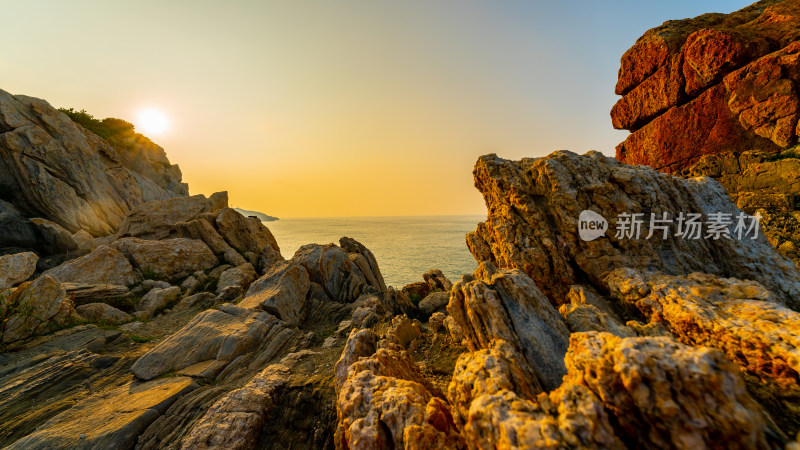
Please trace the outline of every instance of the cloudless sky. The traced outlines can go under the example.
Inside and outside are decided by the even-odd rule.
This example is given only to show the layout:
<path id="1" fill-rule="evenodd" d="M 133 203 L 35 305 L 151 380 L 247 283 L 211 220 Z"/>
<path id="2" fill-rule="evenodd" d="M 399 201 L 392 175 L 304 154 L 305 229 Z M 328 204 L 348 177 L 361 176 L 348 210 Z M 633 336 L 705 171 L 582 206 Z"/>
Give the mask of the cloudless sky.
<path id="1" fill-rule="evenodd" d="M 513 159 L 567 149 L 582 153 L 594 149 L 610 155 L 628 132 L 612 130 L 609 112 L 617 98 L 613 93 L 620 57 L 643 32 L 667 20 L 693 17 L 706 12 L 732 12 L 753 2 L 745 1 L 530 0 L 526 1 L 431 0 L 247 1 L 1 1 L 3 46 L 0 68 L 0 90 L 47 99 L 53 106 L 85 109 L 99 118 L 118 117 L 134 122 L 141 109 L 157 108 L 170 119 L 169 131 L 153 138 L 181 168 L 192 194 L 229 190 L 232 205 L 285 217 L 457 214 L 479 214 L 486 211 L 480 194 L 473 188 L 472 169 L 478 156 L 491 152 Z"/>

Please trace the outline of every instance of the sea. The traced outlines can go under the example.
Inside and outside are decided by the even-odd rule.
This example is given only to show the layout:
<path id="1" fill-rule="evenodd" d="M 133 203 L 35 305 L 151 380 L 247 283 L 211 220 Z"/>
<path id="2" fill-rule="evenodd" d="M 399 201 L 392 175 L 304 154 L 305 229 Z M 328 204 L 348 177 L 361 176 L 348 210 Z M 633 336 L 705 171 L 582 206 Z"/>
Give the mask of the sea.
<path id="1" fill-rule="evenodd" d="M 471 215 L 467 216 L 435 216 L 311 218 L 282 219 L 264 223 L 273 233 L 285 258 L 290 259 L 300 246 L 311 243 L 323 244 L 332 243 L 338 244 L 341 237 L 348 236 L 360 242 L 372 251 L 375 256 L 387 286 L 399 288 L 416 281 L 422 281 L 422 274 L 431 269 L 438 269 L 453 282 L 459 280 L 462 274 L 471 274 L 477 267 L 477 263 L 466 246 L 465 235 L 474 230 L 480 221 L 485 220 L 485 216 Z"/>

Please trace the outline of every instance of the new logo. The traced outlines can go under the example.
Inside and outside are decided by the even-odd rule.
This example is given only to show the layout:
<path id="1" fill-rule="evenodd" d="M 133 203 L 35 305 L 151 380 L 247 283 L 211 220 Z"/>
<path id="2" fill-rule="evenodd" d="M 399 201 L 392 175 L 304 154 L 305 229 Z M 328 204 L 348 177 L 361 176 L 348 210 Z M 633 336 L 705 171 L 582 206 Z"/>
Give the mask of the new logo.
<path id="1" fill-rule="evenodd" d="M 584 241 L 591 241 L 605 235 L 605 233 L 608 229 L 608 223 L 606 219 L 596 212 L 589 210 L 585 210 L 580 213 L 578 221 L 578 229 L 580 238 Z"/>

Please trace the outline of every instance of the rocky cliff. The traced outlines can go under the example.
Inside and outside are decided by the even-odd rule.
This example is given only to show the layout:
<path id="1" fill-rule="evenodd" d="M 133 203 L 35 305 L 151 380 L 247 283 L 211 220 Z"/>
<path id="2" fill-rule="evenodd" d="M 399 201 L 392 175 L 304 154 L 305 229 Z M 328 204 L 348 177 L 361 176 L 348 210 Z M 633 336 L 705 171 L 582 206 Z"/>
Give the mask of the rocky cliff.
<path id="1" fill-rule="evenodd" d="M 0 89 L 0 248 L 27 248 L 46 253 L 75 250 L 68 236 L 82 231 L 93 237 L 110 235 L 115 232 L 132 208 L 145 202 L 188 195 L 188 187 L 181 183 L 181 173 L 178 166 L 170 164 L 163 149 L 142 136 L 133 134 L 115 146 L 77 124 L 43 100 L 20 95 L 14 96 Z M 28 218 L 41 218 L 40 222 Z"/>
<path id="2" fill-rule="evenodd" d="M 614 128 L 631 130 L 631 135 L 617 147 L 617 159 L 629 164 L 645 164 L 660 170 L 670 172 L 686 168 L 704 155 L 726 152 L 740 153 L 749 150 L 777 152 L 797 143 L 800 102 L 798 87 L 800 74 L 800 2 L 793 0 L 764 0 L 731 14 L 707 14 L 691 19 L 669 21 L 646 32 L 622 57 L 616 93 L 622 97 L 611 111 Z"/>

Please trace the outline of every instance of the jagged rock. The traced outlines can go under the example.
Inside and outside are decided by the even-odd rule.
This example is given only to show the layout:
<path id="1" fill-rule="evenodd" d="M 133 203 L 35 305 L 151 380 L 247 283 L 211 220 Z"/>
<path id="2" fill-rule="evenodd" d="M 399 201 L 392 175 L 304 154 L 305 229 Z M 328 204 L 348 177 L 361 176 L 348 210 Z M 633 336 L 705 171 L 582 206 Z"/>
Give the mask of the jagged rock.
<path id="1" fill-rule="evenodd" d="M 84 230 L 79 230 L 71 235 L 72 239 L 80 250 L 88 252 L 95 250 L 98 246 L 91 234 L 90 234 Z"/>
<path id="2" fill-rule="evenodd" d="M 199 240 L 181 238 L 169 239 L 157 241 L 134 238 L 125 238 L 117 241 L 115 246 L 134 263 L 136 267 L 140 269 L 146 278 L 158 277 L 171 281 L 179 280 L 186 277 L 199 270 L 206 270 L 218 265 L 219 261 L 205 244 Z"/>
<path id="3" fill-rule="evenodd" d="M 260 308 L 274 315 L 282 320 L 289 326 L 296 326 L 299 321 L 301 311 L 306 302 L 306 298 L 309 288 L 309 276 L 304 267 L 291 261 L 276 263 L 266 274 L 251 284 L 245 298 L 239 303 L 240 307 L 249 309 Z"/>
<path id="4" fill-rule="evenodd" d="M 465 338 L 464 334 L 460 326 L 456 322 L 453 317 L 448 315 L 445 319 L 444 323 L 453 341 L 457 343 L 461 343 Z"/>
<path id="5" fill-rule="evenodd" d="M 404 290 L 396 290 L 390 286 L 384 293 L 382 298 L 384 310 L 393 315 L 402 314 L 412 314 L 418 310 L 411 301 L 409 297 Z"/>
<path id="6" fill-rule="evenodd" d="M 657 172 L 648 167 L 628 166 L 595 152 L 580 156 L 570 152 L 560 151 L 543 158 L 508 161 L 492 155 L 481 157 L 475 167 L 476 185 L 485 197 L 489 211 L 488 219 L 467 237 L 468 245 L 478 261 L 492 261 L 502 267 L 518 268 L 528 273 L 555 304 L 563 304 L 570 285 L 582 283 L 602 284 L 601 279 L 606 272 L 622 267 L 645 268 L 677 275 L 700 271 L 726 277 L 731 276 L 758 281 L 775 293 L 790 293 L 787 302 L 800 305 L 800 275 L 792 263 L 777 254 L 761 234 L 755 240 L 748 236 L 741 239 L 689 239 L 676 236 L 677 224 L 671 223 L 665 240 L 659 229 L 650 239 L 646 239 L 650 221 L 642 227 L 641 239 L 617 239 L 615 231 L 620 222 L 617 218 L 622 213 L 666 212 L 673 218 L 678 214 L 700 213 L 704 222 L 712 213 L 740 214 L 722 187 L 715 181 L 707 178 L 686 180 Z M 578 236 L 578 216 L 588 208 L 608 220 L 609 231 L 603 237 L 585 242 Z"/>
<path id="7" fill-rule="evenodd" d="M 187 222 L 179 222 L 175 226 L 180 236 L 183 237 L 202 240 L 220 259 L 232 265 L 237 266 L 247 263 L 246 259 L 229 245 L 215 229 L 210 221 L 204 218 L 200 218 Z"/>
<path id="8" fill-rule="evenodd" d="M 449 292 L 433 292 L 429 294 L 419 302 L 418 309 L 427 316 L 429 316 L 434 313 L 445 309 L 449 301 L 450 296 Z"/>
<path id="9" fill-rule="evenodd" d="M 782 416 L 800 424 L 800 412 L 796 404 L 800 396 L 800 362 L 796 356 L 800 338 L 795 331 L 800 327 L 800 314 L 781 305 L 773 294 L 758 283 L 697 273 L 686 276 L 669 276 L 620 268 L 607 276 L 607 285 L 612 295 L 621 300 L 638 308 L 650 321 L 665 324 L 676 338 L 689 345 L 701 345 L 717 348 L 745 371 L 752 374 L 784 403 Z"/>
<path id="10" fill-rule="evenodd" d="M 582 304 L 565 304 L 560 306 L 559 311 L 565 319 L 568 326 L 571 332 L 599 331 L 606 332 L 622 337 L 632 337 L 638 335 L 634 330 L 622 324 L 614 317 L 600 310 L 596 306 L 589 304 Z"/>
<path id="11" fill-rule="evenodd" d="M 10 307 L 7 312 L 8 316 L 3 328 L 2 337 L 2 343 L 9 343 L 25 339 L 31 336 L 43 333 L 53 328 L 65 325 L 75 318 L 74 306 L 71 300 L 66 296 L 66 292 L 58 281 L 47 275 L 42 275 L 33 282 L 22 285 L 13 292 L 10 299 Z"/>
<path id="12" fill-rule="evenodd" d="M 195 195 L 188 197 L 183 197 L 152 201 L 134 207 L 126 217 L 117 234 L 119 238 L 130 237 L 158 240 L 178 237 L 178 224 L 180 223 L 192 221 L 202 214 L 213 212 L 214 202 L 202 195 Z"/>
<path id="13" fill-rule="evenodd" d="M 424 280 L 429 286 L 431 291 L 435 291 L 440 290 L 449 293 L 452 287 L 452 282 L 448 279 L 442 274 L 441 270 L 436 269 L 432 269 L 422 275 Z"/>
<path id="14" fill-rule="evenodd" d="M 154 289 L 168 289 L 172 287 L 169 283 L 164 281 L 158 280 L 147 279 L 142 281 L 141 286 L 144 291 L 148 292 Z"/>
<path id="15" fill-rule="evenodd" d="M 339 421 L 335 437 L 336 448 L 465 448 L 466 444 L 457 430 L 447 404 L 405 351 L 388 344 L 380 344 L 374 354 L 357 357 L 343 354 L 336 368 L 337 372 L 347 370 L 347 378 L 337 390 L 337 416 Z M 346 350 L 353 350 L 359 353 L 371 350 L 369 343 L 375 339 L 367 329 L 360 332 L 353 331 L 350 339 L 359 342 L 346 345 Z M 347 367 L 345 361 L 352 363 Z"/>
<path id="16" fill-rule="evenodd" d="M 395 316 L 392 320 L 391 326 L 387 332 L 387 338 L 403 347 L 408 347 L 410 343 L 419 337 L 422 333 L 420 326 L 405 315 L 401 316 Z"/>
<path id="17" fill-rule="evenodd" d="M 446 329 L 445 321 L 448 316 L 442 312 L 436 312 L 429 317 L 428 324 L 429 328 L 435 333 L 439 333 Z"/>
<path id="18" fill-rule="evenodd" d="M 130 262 L 121 252 L 103 244 L 87 255 L 71 260 L 44 273 L 53 277 L 64 283 L 76 283 L 94 285 L 105 284 L 126 286 L 133 285 L 137 280 Z"/>
<path id="19" fill-rule="evenodd" d="M 78 250 L 78 246 L 73 238 L 71 233 L 56 223 L 43 218 L 34 218 L 29 221 L 36 226 L 38 232 L 41 237 L 40 245 L 44 252 L 48 254 L 65 253 Z"/>
<path id="20" fill-rule="evenodd" d="M 137 306 L 137 315 L 142 319 L 148 319 L 154 315 L 158 310 L 166 308 L 169 305 L 174 302 L 180 297 L 181 291 L 180 287 L 173 286 L 164 289 L 156 288 L 152 289 L 142 298 L 140 303 Z"/>
<path id="21" fill-rule="evenodd" d="M 324 245 L 314 244 L 308 244 L 299 248 L 292 260 L 304 266 L 308 272 L 310 280 L 322 286 L 327 296 L 336 302 L 352 302 L 360 296 L 365 287 L 369 285 L 358 266 L 352 263 L 347 252 L 333 244 Z"/>
<path id="22" fill-rule="evenodd" d="M 231 246 L 240 253 L 251 252 L 260 256 L 264 251 L 267 246 L 280 252 L 277 242 L 272 234 L 269 230 L 259 219 L 255 218 L 245 217 L 230 207 L 222 210 L 216 219 L 216 225 L 219 232 Z"/>
<path id="23" fill-rule="evenodd" d="M 133 448 L 139 435 L 178 398 L 195 389 L 197 385 L 189 377 L 171 377 L 143 383 L 137 382 L 129 382 L 111 390 L 99 393 L 83 401 L 54 417 L 39 427 L 36 431 L 12 444 L 8 449 L 57 448 L 92 449 L 97 448 Z"/>
<path id="24" fill-rule="evenodd" d="M 267 418 L 274 408 L 274 397 L 277 391 L 283 387 L 290 369 L 280 363 L 269 366 L 257 375 L 243 387 L 229 393 L 209 408 L 205 414 L 193 427 L 182 443 L 182 449 L 198 449 L 223 448 L 231 450 L 252 448 Z"/>
<path id="25" fill-rule="evenodd" d="M 561 318 L 530 277 L 516 269 L 499 271 L 489 263 L 484 262 L 479 265 L 474 277 L 466 275 L 453 286 L 452 293 L 447 309 L 462 331 L 471 351 L 487 348 L 493 339 L 505 340 L 524 356 L 528 367 L 523 367 L 527 372 L 532 373 L 545 390 L 550 391 L 558 387 L 566 370 L 562 359 L 568 348 L 569 331 Z"/>
<path id="26" fill-rule="evenodd" d="M 34 252 L 26 252 L 0 256 L 0 292 L 28 279 L 35 272 L 37 262 L 39 258 Z"/>
<path id="27" fill-rule="evenodd" d="M 262 339 L 271 326 L 268 315 L 262 312 L 258 313 L 228 305 L 218 310 L 208 310 L 200 313 L 180 330 L 162 341 L 133 364 L 131 370 L 139 379 L 150 380 L 167 372 L 184 369 L 198 362 L 213 359 L 224 361 L 230 361 L 241 354 L 254 349 Z"/>
<path id="28" fill-rule="evenodd" d="M 220 275 L 217 285 L 217 292 L 219 292 L 223 289 L 230 286 L 238 286 L 243 290 L 248 289 L 251 283 L 257 278 L 257 274 L 253 266 L 249 263 L 245 263 L 241 265 L 227 270 Z"/>
<path id="29" fill-rule="evenodd" d="M 342 249 L 351 254 L 351 260 L 355 259 L 358 264 L 359 268 L 373 287 L 381 291 L 385 291 L 386 287 L 385 282 L 378 265 L 377 260 L 372 252 L 362 244 L 354 239 L 347 237 L 342 237 L 339 242 Z M 360 258 L 353 258 L 353 254 L 361 255 L 367 264 L 366 266 L 362 263 Z"/>
<path id="30" fill-rule="evenodd" d="M 90 303 L 88 304 L 80 305 L 75 308 L 77 313 L 89 321 L 116 325 L 125 323 L 130 321 L 134 318 L 132 316 L 114 307 L 104 303 Z"/>
<path id="31" fill-rule="evenodd" d="M 362 330 L 353 329 L 350 333 L 344 349 L 339 359 L 335 365 L 334 374 L 334 381 L 337 392 L 340 390 L 347 378 L 349 367 L 361 357 L 368 357 L 374 354 L 377 350 L 378 337 L 371 329 L 360 329 Z"/>
<path id="32" fill-rule="evenodd" d="M 285 260 L 280 252 L 270 247 L 267 247 L 259 258 L 258 262 L 258 266 L 262 274 L 266 273 L 273 265 L 277 263 Z"/>
<path id="33" fill-rule="evenodd" d="M 162 149 L 143 137 L 126 147 L 115 148 L 99 137 L 72 122 L 67 116 L 40 99 L 0 91 L 0 184 L 12 187 L 12 203 L 34 216 L 46 218 L 73 232 L 83 229 L 95 236 L 108 235 L 118 228 L 130 208 L 146 201 L 187 195 L 187 186 L 180 184 L 181 174 L 177 166 L 171 166 Z"/>
<path id="34" fill-rule="evenodd" d="M 611 111 L 612 121 L 616 128 L 629 129 L 633 132 L 617 149 L 617 157 L 628 164 L 645 164 L 666 171 L 679 170 L 693 163 L 703 155 L 729 151 L 740 152 L 753 149 L 775 151 L 796 141 L 800 99 L 795 85 L 799 78 L 798 69 L 800 12 L 794 0 L 769 0 L 760 2 L 728 15 L 708 14 L 692 19 L 669 21 L 645 33 L 622 57 L 616 93 L 623 96 Z"/>
<path id="35" fill-rule="evenodd" d="M 448 388 L 448 396 L 452 404 L 453 415 L 470 448 L 626 448 L 617 436 L 601 401 L 587 387 L 576 385 L 564 385 L 549 394 L 541 393 L 537 385 L 530 385 L 530 380 L 520 368 L 521 356 L 506 342 L 497 339 L 489 348 L 462 355 L 456 364 L 453 377 Z"/>
<path id="36" fill-rule="evenodd" d="M 748 394 L 735 366 L 724 358 L 721 352 L 706 347 L 692 348 L 676 342 L 669 338 L 620 338 L 607 333 L 573 333 L 566 359 L 568 374 L 564 380 L 564 385 L 574 384 L 586 386 L 603 401 L 605 407 L 615 415 L 626 441 L 638 447 L 675 448 L 770 448 L 769 437 L 780 435 L 779 431 L 770 428 L 760 407 Z"/>
<path id="37" fill-rule="evenodd" d="M 411 283 L 403 287 L 402 291 L 406 296 L 411 297 L 417 297 L 421 299 L 428 295 L 432 290 L 430 286 L 427 282 L 423 281 L 421 282 L 417 282 Z"/>

